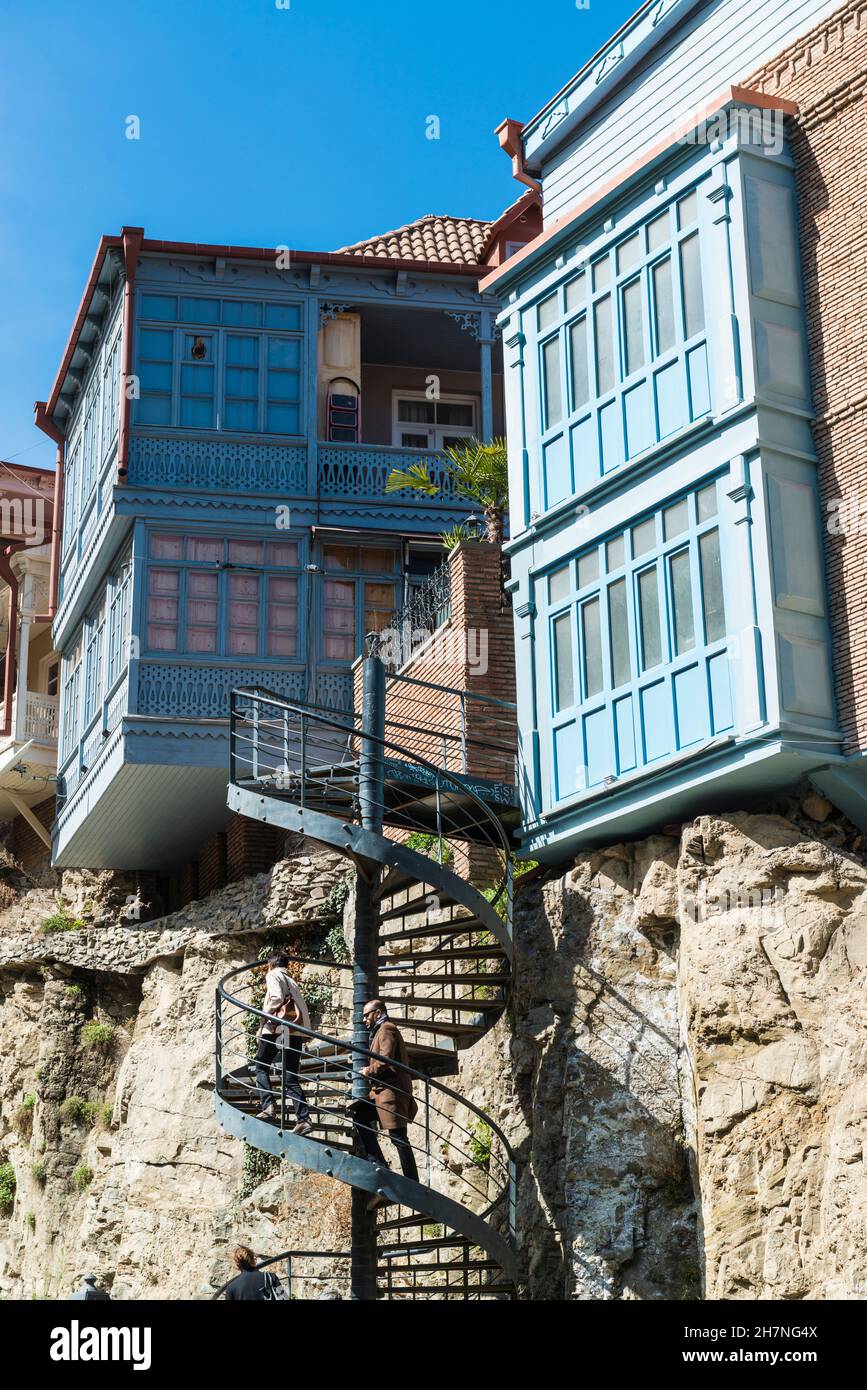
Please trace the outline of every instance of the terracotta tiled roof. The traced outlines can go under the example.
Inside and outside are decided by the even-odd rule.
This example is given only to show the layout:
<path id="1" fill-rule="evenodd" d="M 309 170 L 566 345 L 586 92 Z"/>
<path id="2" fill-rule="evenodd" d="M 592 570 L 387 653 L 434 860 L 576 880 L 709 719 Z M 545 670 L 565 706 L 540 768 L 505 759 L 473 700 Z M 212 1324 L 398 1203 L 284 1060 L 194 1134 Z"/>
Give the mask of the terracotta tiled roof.
<path id="1" fill-rule="evenodd" d="M 492 223 L 478 219 L 458 218 L 429 214 L 399 228 L 339 249 L 339 253 L 384 258 L 439 262 L 445 264 L 475 265 L 480 263 L 480 257 Z"/>

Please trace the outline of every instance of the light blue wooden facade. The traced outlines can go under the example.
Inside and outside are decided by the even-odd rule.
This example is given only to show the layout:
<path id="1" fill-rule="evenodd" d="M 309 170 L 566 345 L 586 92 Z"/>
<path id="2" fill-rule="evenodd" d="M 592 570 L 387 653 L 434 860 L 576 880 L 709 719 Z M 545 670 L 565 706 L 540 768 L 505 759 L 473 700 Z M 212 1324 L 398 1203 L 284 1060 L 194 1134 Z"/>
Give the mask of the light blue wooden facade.
<path id="1" fill-rule="evenodd" d="M 476 277 L 419 267 L 418 272 L 344 262 L 278 267 L 275 261 L 204 256 L 194 247 L 153 253 L 145 245 L 136 273 L 131 429 L 126 477 L 118 477 L 123 263 L 116 250 L 106 257 L 88 339 L 73 360 L 74 403 L 66 421 L 65 508 L 55 645 L 62 655 L 58 816 L 53 840 L 56 865 L 176 869 L 226 822 L 229 691 L 240 684 L 259 684 L 276 692 L 341 708 L 351 704 L 351 665 L 373 602 L 389 590 L 401 602 L 406 538 L 435 539 L 441 530 L 465 519 L 469 507 L 446 491 L 434 502 L 412 493 L 383 495 L 389 471 L 431 453 L 395 447 L 382 420 L 365 429 L 360 444 L 323 442 L 317 380 L 319 327 L 344 309 L 362 317 L 362 368 L 366 340 L 375 344 L 373 375 L 398 391 L 421 386 L 431 377 L 477 399 L 476 432 L 503 430 L 496 297 L 479 295 Z M 329 578 L 346 583 L 345 641 L 336 657 L 323 638 L 323 587 Z M 355 559 L 348 569 L 329 570 L 329 546 Z"/>
<path id="2" fill-rule="evenodd" d="M 523 130 L 526 167 L 542 178 L 547 233 L 492 282 L 507 302 L 502 314 L 510 466 L 512 587 L 515 612 L 525 851 L 560 860 L 578 847 L 639 834 L 700 811 L 741 806 L 749 798 L 843 763 L 833 690 L 792 161 L 780 119 L 730 97 L 711 104 L 710 119 L 683 136 L 675 78 L 696 107 L 716 95 L 726 59 L 707 39 L 723 9 L 757 21 L 760 34 L 729 34 L 745 49 L 748 68 L 727 69 L 732 86 L 830 7 L 789 4 L 787 29 L 748 4 L 695 6 L 687 1 L 647 6 L 610 47 Z M 650 114 L 634 150 L 617 136 L 625 120 L 641 108 Z M 706 58 L 702 91 L 691 66 L 697 48 Z"/>

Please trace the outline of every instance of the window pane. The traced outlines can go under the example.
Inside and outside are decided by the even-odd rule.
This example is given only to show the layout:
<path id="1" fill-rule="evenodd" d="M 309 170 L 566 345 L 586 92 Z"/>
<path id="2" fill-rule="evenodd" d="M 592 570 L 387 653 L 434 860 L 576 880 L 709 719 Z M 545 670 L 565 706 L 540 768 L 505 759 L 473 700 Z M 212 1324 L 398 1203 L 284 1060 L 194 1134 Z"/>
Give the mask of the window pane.
<path id="1" fill-rule="evenodd" d="M 599 553 L 596 548 L 578 558 L 578 588 L 582 589 L 589 584 L 595 582 L 599 576 Z"/>
<path id="2" fill-rule="evenodd" d="M 399 421 L 409 423 L 434 423 L 434 403 L 426 400 L 399 399 L 397 403 L 397 417 Z"/>
<path id="3" fill-rule="evenodd" d="M 623 274 L 634 266 L 642 258 L 641 234 L 637 231 L 617 248 L 617 260 L 618 274 Z"/>
<path id="4" fill-rule="evenodd" d="M 556 424 L 562 417 L 562 405 L 560 375 L 560 337 L 554 337 L 543 346 L 543 386 L 545 406 L 545 416 L 546 428 Z"/>
<path id="5" fill-rule="evenodd" d="M 664 536 L 666 540 L 672 539 L 686 531 L 688 527 L 689 517 L 687 500 L 685 499 L 664 510 L 663 519 Z"/>
<path id="6" fill-rule="evenodd" d="M 137 404 L 137 418 L 140 424 L 163 425 L 169 425 L 171 421 L 171 399 L 167 396 L 149 396 L 143 395 Z"/>
<path id="7" fill-rule="evenodd" d="M 553 624 L 555 671 L 555 703 L 557 711 L 571 707 L 574 703 L 574 673 L 572 639 L 572 614 L 569 612 L 556 619 Z"/>
<path id="8" fill-rule="evenodd" d="M 269 370 L 267 374 L 267 392 L 270 401 L 283 401 L 296 402 L 299 398 L 299 373 L 292 371 L 281 371 Z"/>
<path id="9" fill-rule="evenodd" d="M 558 294 L 556 292 L 540 302 L 538 309 L 538 326 L 541 331 L 556 320 L 559 316 Z"/>
<path id="10" fill-rule="evenodd" d="M 212 395 L 214 366 L 201 366 L 184 363 L 181 368 L 181 391 L 193 395 Z"/>
<path id="11" fill-rule="evenodd" d="M 355 654 L 355 586 L 354 581 L 329 580 L 324 581 L 323 652 L 326 658 L 332 660 L 351 660 Z M 335 552 L 344 548 L 332 547 Z M 329 551 L 326 547 L 326 560 Z"/>
<path id="12" fill-rule="evenodd" d="M 247 430 L 255 430 L 257 426 L 258 407 L 255 401 L 226 400 L 223 419 L 226 429 Z"/>
<path id="13" fill-rule="evenodd" d="M 620 579 L 608 587 L 608 602 L 613 686 L 618 687 L 628 682 L 631 678 L 627 597 L 625 579 Z"/>
<path id="14" fill-rule="evenodd" d="M 362 570 L 371 573 L 389 573 L 394 571 L 396 567 L 396 552 L 390 549 L 375 547 L 363 547 L 360 554 Z"/>
<path id="15" fill-rule="evenodd" d="M 277 368 L 297 369 L 300 365 L 300 341 L 293 339 L 280 339 L 268 338 L 267 343 L 267 357 L 269 366 Z"/>
<path id="16" fill-rule="evenodd" d="M 677 203 L 679 228 L 683 229 L 697 220 L 698 212 L 698 204 L 697 191 L 694 189 Z"/>
<path id="17" fill-rule="evenodd" d="M 582 273 L 567 283 L 565 288 L 566 308 L 567 312 L 584 305 L 586 301 L 586 275 Z"/>
<path id="18" fill-rule="evenodd" d="M 560 602 L 569 596 L 572 588 L 569 565 L 553 574 L 549 578 L 549 603 L 554 604 Z"/>
<path id="19" fill-rule="evenodd" d="M 695 648 L 695 632 L 693 610 L 689 552 L 685 549 L 670 558 L 670 572 L 674 625 L 674 642 L 676 654 L 681 654 Z"/>
<path id="20" fill-rule="evenodd" d="M 140 355 L 144 358 L 171 361 L 172 355 L 173 334 L 168 331 L 142 329 L 140 333 Z"/>
<path id="21" fill-rule="evenodd" d="M 697 498 L 698 516 L 699 522 L 709 519 L 717 514 L 716 484 L 713 483 L 697 492 Z"/>
<path id="22" fill-rule="evenodd" d="M 572 388 L 572 409 L 574 410 L 585 404 L 589 398 L 589 379 L 587 355 L 587 321 L 585 315 L 570 327 L 571 378 Z"/>
<path id="23" fill-rule="evenodd" d="M 298 544 L 293 542 L 267 542 L 266 547 L 266 564 L 280 566 L 295 566 L 298 562 Z"/>
<path id="24" fill-rule="evenodd" d="M 201 537 L 190 537 L 187 543 L 187 556 L 189 560 L 205 563 L 219 563 L 223 557 L 224 543 L 222 539 Z"/>
<path id="25" fill-rule="evenodd" d="M 299 305 L 265 304 L 265 326 L 274 329 L 300 329 L 300 309 Z"/>
<path id="26" fill-rule="evenodd" d="M 632 528 L 632 549 L 633 557 L 636 558 L 653 550 L 656 546 L 656 527 L 654 518 L 649 518 Z"/>
<path id="27" fill-rule="evenodd" d="M 655 329 L 655 349 L 658 354 L 669 350 L 675 343 L 675 331 L 671 263 L 671 257 L 667 257 L 651 268 Z"/>
<path id="28" fill-rule="evenodd" d="M 164 559 L 174 559 L 179 560 L 183 558 L 183 537 L 179 536 L 158 534 L 152 534 L 150 538 L 150 554 L 153 558 Z"/>
<path id="29" fill-rule="evenodd" d="M 323 556 L 325 568 L 329 570 L 338 570 L 349 571 L 358 569 L 358 551 L 353 547 L 347 547 L 334 545 L 324 546 Z"/>
<path id="30" fill-rule="evenodd" d="M 638 577 L 638 589 L 642 651 L 642 670 L 648 670 L 660 664 L 662 659 L 659 619 L 659 609 L 657 571 L 655 566 L 640 573 Z"/>
<path id="31" fill-rule="evenodd" d="M 186 397 L 181 399 L 180 410 L 180 424 L 185 426 L 199 428 L 207 428 L 213 424 L 213 401 L 207 398 Z"/>
<path id="32" fill-rule="evenodd" d="M 719 534 L 718 530 L 712 530 L 701 536 L 699 541 L 702 595 L 704 613 L 706 641 L 710 643 L 720 640 L 725 636 L 726 630 L 721 569 Z"/>
<path id="33" fill-rule="evenodd" d="M 684 306 L 685 332 L 687 339 L 703 331 L 705 326 L 699 241 L 696 233 L 681 243 L 680 251 Z"/>
<path id="34" fill-rule="evenodd" d="M 227 335 L 226 340 L 226 362 L 232 366 L 258 367 L 258 338 L 250 336 Z"/>
<path id="35" fill-rule="evenodd" d="M 615 376 L 614 371 L 612 303 L 610 296 L 606 296 L 594 306 L 594 323 L 596 342 L 596 359 L 597 393 L 602 394 L 613 388 Z"/>
<path id="36" fill-rule="evenodd" d="M 266 411 L 266 428 L 267 432 L 293 435 L 299 433 L 299 410 L 297 405 L 289 405 L 269 404 Z"/>
<path id="37" fill-rule="evenodd" d="M 259 564 L 262 556 L 262 542 L 257 540 L 229 540 L 228 547 L 228 557 L 231 562 L 238 564 Z"/>
<path id="38" fill-rule="evenodd" d="M 598 598 L 583 605 L 581 612 L 582 616 L 583 655 L 585 698 L 599 693 L 603 686 L 600 611 L 600 604 Z"/>
<path id="39" fill-rule="evenodd" d="M 595 263 L 593 267 L 593 286 L 595 292 L 611 283 L 611 271 L 610 256 L 606 256 Z"/>
<path id="40" fill-rule="evenodd" d="M 227 325 L 246 327 L 260 327 L 262 322 L 262 304 L 255 302 L 244 303 L 246 302 L 223 301 L 223 323 Z"/>
<path id="41" fill-rule="evenodd" d="M 609 573 L 623 566 L 625 562 L 625 544 L 624 537 L 621 535 L 608 542 L 606 547 L 607 569 Z"/>
<path id="42" fill-rule="evenodd" d="M 648 249 L 651 253 L 667 243 L 670 235 L 669 226 L 669 213 L 667 209 L 666 211 L 648 223 L 647 228 Z"/>
<path id="43" fill-rule="evenodd" d="M 173 297 L 143 294 L 141 300 L 141 317 L 149 319 L 172 320 L 176 318 L 177 312 L 177 300 Z"/>
<path id="44" fill-rule="evenodd" d="M 184 297 L 181 301 L 181 319 L 186 322 L 216 324 L 220 323 L 220 303 L 219 299 Z"/>
<path id="45" fill-rule="evenodd" d="M 630 374 L 643 366 L 645 361 L 644 346 L 642 288 L 641 279 L 636 279 L 623 288 L 623 304 L 626 362 L 626 373 Z"/>
<path id="46" fill-rule="evenodd" d="M 447 402 L 441 401 L 435 403 L 435 417 L 436 423 L 443 425 L 472 427 L 474 422 L 473 407 L 470 402 Z"/>
<path id="47" fill-rule="evenodd" d="M 172 362 L 154 362 L 142 361 L 140 365 L 140 383 L 142 390 L 150 392 L 170 392 L 172 384 Z"/>

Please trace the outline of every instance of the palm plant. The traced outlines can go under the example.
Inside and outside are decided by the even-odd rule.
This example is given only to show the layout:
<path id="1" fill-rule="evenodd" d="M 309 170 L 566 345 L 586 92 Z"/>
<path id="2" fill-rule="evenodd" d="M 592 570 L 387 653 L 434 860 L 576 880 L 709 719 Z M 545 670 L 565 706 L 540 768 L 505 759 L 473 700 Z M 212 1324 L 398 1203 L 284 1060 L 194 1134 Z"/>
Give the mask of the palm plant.
<path id="1" fill-rule="evenodd" d="M 472 437 L 462 445 L 447 447 L 442 454 L 444 478 L 450 481 L 457 495 L 478 505 L 483 510 L 488 542 L 501 545 L 504 538 L 504 517 L 508 502 L 507 445 L 502 437 L 486 443 Z M 385 486 L 386 494 L 410 487 L 432 497 L 440 492 L 440 484 L 431 477 L 428 461 L 419 461 L 404 469 L 392 469 Z"/>

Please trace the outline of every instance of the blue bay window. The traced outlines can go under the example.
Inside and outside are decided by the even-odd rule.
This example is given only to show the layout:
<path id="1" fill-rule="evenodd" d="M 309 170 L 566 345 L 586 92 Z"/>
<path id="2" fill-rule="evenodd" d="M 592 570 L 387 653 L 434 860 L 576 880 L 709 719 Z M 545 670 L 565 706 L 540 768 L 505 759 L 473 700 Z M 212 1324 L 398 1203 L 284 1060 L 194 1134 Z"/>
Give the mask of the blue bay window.
<path id="1" fill-rule="evenodd" d="M 536 303 L 529 332 L 537 344 L 541 418 L 541 505 L 545 510 L 589 487 L 600 478 L 710 411 L 710 397 L 697 190 L 693 189 L 641 224 Z"/>
<path id="2" fill-rule="evenodd" d="M 713 481 L 579 552 L 536 584 L 546 615 L 550 661 L 551 755 L 555 802 L 589 790 L 725 733 L 733 724 L 717 490 Z"/>
<path id="3" fill-rule="evenodd" d="M 139 301 L 138 370 L 140 393 L 134 420 L 141 425 L 298 436 L 302 431 L 301 396 L 302 318 L 300 305 L 240 301 L 144 293 Z"/>

